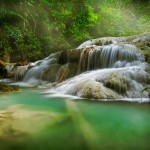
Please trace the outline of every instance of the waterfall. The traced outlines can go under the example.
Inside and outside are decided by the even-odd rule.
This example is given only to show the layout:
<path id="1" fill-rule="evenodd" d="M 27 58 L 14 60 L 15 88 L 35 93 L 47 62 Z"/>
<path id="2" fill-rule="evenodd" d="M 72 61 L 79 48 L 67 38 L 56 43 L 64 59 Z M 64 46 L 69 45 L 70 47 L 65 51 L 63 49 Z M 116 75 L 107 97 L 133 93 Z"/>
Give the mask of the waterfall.
<path id="1" fill-rule="evenodd" d="M 139 66 L 133 66 L 129 67 L 119 68 L 103 69 L 99 69 L 95 71 L 86 72 L 67 80 L 62 83 L 57 85 L 55 89 L 56 91 L 64 94 L 75 95 L 81 97 L 87 98 L 91 98 L 100 99 L 98 98 L 107 99 L 111 99 L 127 97 L 130 98 L 140 98 L 141 96 L 141 92 L 143 88 L 143 85 L 147 85 L 150 81 L 150 79 L 149 74 L 145 72 L 143 68 Z M 148 98 L 148 93 L 145 91 L 142 95 L 142 97 L 144 97 Z"/>
<path id="2" fill-rule="evenodd" d="M 23 80 L 24 76 L 28 69 L 28 65 L 24 66 L 13 66 L 9 72 L 8 73 L 12 74 L 13 77 L 14 75 L 14 79 L 15 81 L 19 81 Z M 12 71 L 11 72 L 11 70 L 12 70 Z"/>
<path id="3" fill-rule="evenodd" d="M 8 73 L 12 71 L 14 67 L 14 64 L 7 64 L 6 67 L 6 69 Z"/>
<path id="4" fill-rule="evenodd" d="M 150 78 L 149 74 L 145 71 L 148 65 L 145 61 L 144 55 L 141 52 L 135 45 L 122 43 L 99 46 L 94 45 L 83 48 L 82 49 L 79 61 L 78 70 L 79 75 L 67 80 L 62 83 L 58 84 L 54 90 L 63 94 L 79 96 L 79 97 L 99 99 L 114 99 L 119 98 L 117 99 L 128 98 L 139 98 L 143 97 L 148 98 L 148 91 L 141 92 L 145 86 L 148 86 L 150 82 Z"/>
<path id="5" fill-rule="evenodd" d="M 148 91 L 141 92 L 144 88 L 149 85 L 150 81 L 150 75 L 146 71 L 148 65 L 145 61 L 144 55 L 141 52 L 135 45 L 126 43 L 126 39 L 122 38 L 119 39 L 115 38 L 108 38 L 108 40 L 105 38 L 101 39 L 89 41 L 82 44 L 76 49 L 68 50 L 59 52 L 52 54 L 43 60 L 40 60 L 36 62 L 31 64 L 26 68 L 28 71 L 25 70 L 20 72 L 23 77 L 23 82 L 37 85 L 41 83 L 40 81 L 45 81 L 50 83 L 55 82 L 55 87 L 51 87 L 50 91 L 54 91 L 59 93 L 77 96 L 86 98 L 97 99 L 112 99 L 135 98 L 139 98 L 141 97 L 148 98 Z"/>
<path id="6" fill-rule="evenodd" d="M 93 51 L 90 51 L 88 59 L 88 67 L 87 65 L 88 70 L 91 70 L 105 68 L 118 68 L 123 67 L 136 65 L 140 63 L 140 62 L 144 62 L 144 57 L 140 52 L 134 45 L 126 44 L 120 44 L 122 45 L 115 44 L 111 44 L 113 45 L 103 46 L 105 47 L 97 46 L 95 47 Z"/>
<path id="7" fill-rule="evenodd" d="M 36 79 L 41 80 L 39 79 L 44 80 L 48 80 L 48 82 L 51 78 L 50 77 L 50 71 L 52 72 L 53 70 L 57 70 L 59 69 L 59 65 L 54 65 L 57 64 L 59 53 L 54 53 L 56 54 L 52 54 L 48 57 L 43 60 L 41 60 L 31 64 L 29 67 L 30 68 L 27 73 L 26 73 L 24 78 L 23 81 L 26 82 L 29 80 L 31 81 L 31 79 L 35 80 Z"/>

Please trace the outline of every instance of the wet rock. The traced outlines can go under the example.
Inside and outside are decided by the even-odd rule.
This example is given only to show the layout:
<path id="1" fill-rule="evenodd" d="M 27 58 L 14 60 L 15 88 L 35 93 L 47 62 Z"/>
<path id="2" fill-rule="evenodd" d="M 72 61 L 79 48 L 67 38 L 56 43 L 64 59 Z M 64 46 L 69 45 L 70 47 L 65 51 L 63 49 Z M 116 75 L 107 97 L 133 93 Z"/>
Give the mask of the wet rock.
<path id="1" fill-rule="evenodd" d="M 88 63 L 89 53 L 93 51 L 94 51 L 94 47 L 92 47 L 94 46 L 82 49 L 81 55 L 80 56 L 78 70 L 78 74 L 84 72 L 85 70 L 86 72 L 88 67 Z"/>
<path id="2" fill-rule="evenodd" d="M 143 42 L 138 42 L 134 44 L 139 48 L 140 48 L 140 49 L 144 55 L 145 57 L 145 61 L 150 64 L 150 48 L 149 44 L 150 46 L 150 41 L 145 42 L 141 41 Z"/>
<path id="3" fill-rule="evenodd" d="M 59 56 L 58 61 L 59 64 L 63 64 L 67 63 L 67 51 L 61 51 Z"/>
<path id="4" fill-rule="evenodd" d="M 12 71 L 8 73 L 8 77 L 14 79 L 16 81 L 21 81 L 23 78 L 28 69 L 28 65 L 24 66 L 18 66 L 14 67 Z"/>
<path id="5" fill-rule="evenodd" d="M 14 67 L 21 66 L 29 65 L 29 62 L 25 61 L 23 62 L 17 62 L 14 66 Z"/>
<path id="6" fill-rule="evenodd" d="M 142 52 L 145 56 L 145 61 L 150 64 L 150 32 L 144 34 L 133 36 L 127 37 L 126 40 L 131 43 L 138 47 Z"/>
<path id="7" fill-rule="evenodd" d="M 80 87 L 77 88 L 78 90 L 76 94 L 77 96 L 85 98 L 98 99 L 108 99 L 121 98 L 121 96 L 120 96 L 116 93 L 109 89 L 103 86 L 103 84 L 99 82 L 91 81 L 93 80 L 87 80 L 89 81 L 85 81 L 85 83 L 82 83 Z"/>
<path id="8" fill-rule="evenodd" d="M 142 34 L 138 35 L 125 37 L 105 37 L 89 40 L 80 45 L 77 49 L 91 47 L 96 45 L 97 46 L 101 46 L 113 44 L 120 43 L 127 43 L 132 44 L 136 46 L 142 50 L 142 52 L 145 56 L 146 62 L 148 62 L 150 65 L 150 32 Z"/>
<path id="9" fill-rule="evenodd" d="M 144 33 L 146 34 L 136 35 L 138 36 L 133 36 L 133 40 L 131 40 L 135 43 L 140 42 L 145 42 L 150 41 L 150 33 Z"/>
<path id="10" fill-rule="evenodd" d="M 140 67 L 130 67 L 126 68 L 120 68 L 106 69 L 102 69 L 94 71 L 86 72 L 65 81 L 59 84 L 55 87 L 55 90 L 63 94 L 73 95 L 85 98 L 102 99 L 116 99 L 125 97 L 134 98 L 138 98 L 141 96 L 141 92 L 144 87 L 143 85 L 147 86 L 149 83 L 149 75 Z M 143 97 L 147 97 L 148 93 L 146 91 L 143 93 Z"/>
<path id="11" fill-rule="evenodd" d="M 78 64 L 76 63 L 69 63 L 67 64 L 60 67 L 62 68 L 60 68 L 58 73 L 57 74 L 56 81 L 59 83 L 65 80 L 66 79 L 70 78 L 76 75 L 77 74 Z"/>
<path id="12" fill-rule="evenodd" d="M 80 58 L 80 56 L 82 49 L 77 49 L 79 50 L 75 49 L 70 49 L 72 50 L 68 50 L 67 53 L 67 59 L 69 63 L 71 63 L 78 62 Z"/>
<path id="13" fill-rule="evenodd" d="M 59 56 L 58 63 L 63 65 L 64 64 L 68 63 L 69 61 L 69 63 L 78 62 L 80 58 L 80 56 L 82 49 L 77 49 L 79 50 L 75 49 L 73 49 L 69 50 L 61 51 Z"/>
<path id="14" fill-rule="evenodd" d="M 78 64 L 79 63 L 68 63 L 68 65 L 69 71 L 67 75 L 67 79 L 75 76 L 76 74 L 77 76 Z"/>
<path id="15" fill-rule="evenodd" d="M 116 73 L 112 73 L 107 79 L 107 81 L 105 78 L 104 84 L 105 86 L 117 92 L 118 93 L 123 94 L 121 95 L 125 95 L 128 89 L 129 91 L 130 87 L 130 86 L 126 77 L 124 77 L 120 74 Z"/>
<path id="16" fill-rule="evenodd" d="M 126 41 L 125 40 L 124 37 L 104 37 L 100 38 L 89 40 L 81 44 L 77 49 L 85 48 L 97 45 L 98 46 L 100 46 L 112 44 L 116 43 L 117 41 L 122 42 Z"/>
<path id="17" fill-rule="evenodd" d="M 19 86 L 10 85 L 6 85 L 0 84 L 0 92 L 3 92 L 1 93 L 6 92 L 10 92 L 19 91 Z"/>
<path id="18" fill-rule="evenodd" d="M 57 74 L 61 66 L 60 64 L 52 64 L 54 65 L 50 65 L 44 72 L 42 76 L 42 80 L 51 81 L 51 82 L 55 82 Z"/>

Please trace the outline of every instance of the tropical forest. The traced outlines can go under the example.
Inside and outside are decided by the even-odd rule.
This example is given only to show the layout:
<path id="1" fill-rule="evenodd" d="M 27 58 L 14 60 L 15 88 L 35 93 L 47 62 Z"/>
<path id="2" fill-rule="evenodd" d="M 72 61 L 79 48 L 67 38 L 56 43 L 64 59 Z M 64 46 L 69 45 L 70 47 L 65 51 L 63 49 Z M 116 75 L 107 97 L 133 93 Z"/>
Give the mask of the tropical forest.
<path id="1" fill-rule="evenodd" d="M 150 150 L 150 145 L 149 141 L 150 135 L 150 0 L 0 0 L 0 150 L 121 150 Z"/>

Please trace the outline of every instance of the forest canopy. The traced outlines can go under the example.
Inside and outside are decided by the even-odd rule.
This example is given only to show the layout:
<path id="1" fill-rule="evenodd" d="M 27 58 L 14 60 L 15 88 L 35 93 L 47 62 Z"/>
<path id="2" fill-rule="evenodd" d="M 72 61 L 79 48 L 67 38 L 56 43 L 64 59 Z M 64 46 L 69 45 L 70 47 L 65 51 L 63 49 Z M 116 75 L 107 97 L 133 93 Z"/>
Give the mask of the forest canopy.
<path id="1" fill-rule="evenodd" d="M 1 0 L 0 3 L 0 58 L 9 55 L 15 55 L 15 60 L 10 61 L 34 61 L 42 58 L 54 52 L 71 48 L 75 48 L 82 42 L 89 39 L 107 36 L 125 36 L 142 33 L 150 31 L 150 0 L 6 0 Z"/>

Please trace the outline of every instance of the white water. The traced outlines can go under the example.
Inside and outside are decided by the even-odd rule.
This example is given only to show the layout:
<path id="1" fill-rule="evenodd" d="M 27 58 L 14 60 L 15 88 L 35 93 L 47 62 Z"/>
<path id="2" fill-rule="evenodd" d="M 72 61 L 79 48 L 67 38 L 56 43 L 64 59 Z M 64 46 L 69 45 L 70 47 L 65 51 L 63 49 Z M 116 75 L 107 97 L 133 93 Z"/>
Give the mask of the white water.
<path id="1" fill-rule="evenodd" d="M 83 97 L 88 98 L 88 97 L 93 98 L 113 99 L 118 98 L 138 98 L 143 97 L 148 98 L 148 94 L 146 91 L 142 93 L 141 92 L 143 88 L 143 85 L 146 85 L 149 79 L 149 75 L 145 72 L 143 68 L 139 66 L 139 67 L 134 66 L 134 67 L 115 68 L 109 69 L 101 69 L 94 71 L 86 72 L 67 80 L 62 83 L 58 84 L 55 90 L 59 92 L 64 94 L 75 95 Z M 114 83 L 114 88 L 113 86 Z"/>
<path id="2" fill-rule="evenodd" d="M 80 50 L 80 58 L 76 58 L 80 61 L 78 63 L 78 68 L 75 73 L 73 78 L 68 79 L 61 83 L 48 87 L 50 88 L 49 92 L 56 92 L 60 94 L 71 95 L 85 98 L 98 99 L 123 99 L 134 98 L 139 99 L 144 98 L 148 98 L 148 91 L 141 92 L 144 88 L 148 86 L 150 81 L 150 75 L 145 71 L 147 67 L 147 63 L 145 63 L 144 55 L 140 51 L 140 50 L 133 45 L 120 43 L 118 44 L 112 44 L 104 46 L 97 46 L 93 43 L 88 41 L 80 46 L 79 48 L 84 47 L 83 49 L 75 49 L 78 51 Z M 60 79 L 63 68 L 67 69 L 69 61 L 65 64 L 61 64 L 59 58 L 61 52 L 53 54 L 43 60 L 38 61 L 31 65 L 30 68 L 25 75 L 22 84 L 32 86 L 43 85 L 47 85 L 51 82 L 56 82 Z M 68 60 L 70 58 L 62 58 Z"/>
<path id="3" fill-rule="evenodd" d="M 142 62 L 144 62 L 144 57 L 134 45 L 126 44 L 112 44 L 110 45 L 102 47 L 100 46 L 95 47 L 95 49 L 89 53 L 88 66 L 88 70 L 91 70 L 101 68 L 118 68 L 131 66 L 135 66 L 141 63 Z"/>
<path id="4" fill-rule="evenodd" d="M 55 56 L 51 58 L 51 56 L 54 56 L 52 55 L 50 55 L 50 56 L 44 59 L 45 60 L 38 61 L 33 64 L 32 64 L 31 68 L 32 67 L 27 73 L 24 78 L 23 80 L 24 82 L 28 82 L 31 78 L 34 79 L 43 79 L 45 75 L 45 73 L 49 68 L 50 70 L 50 68 L 53 64 L 57 64 L 57 57 L 54 55 Z"/>

